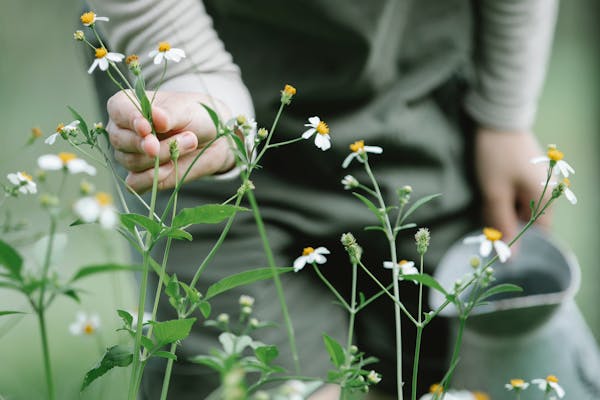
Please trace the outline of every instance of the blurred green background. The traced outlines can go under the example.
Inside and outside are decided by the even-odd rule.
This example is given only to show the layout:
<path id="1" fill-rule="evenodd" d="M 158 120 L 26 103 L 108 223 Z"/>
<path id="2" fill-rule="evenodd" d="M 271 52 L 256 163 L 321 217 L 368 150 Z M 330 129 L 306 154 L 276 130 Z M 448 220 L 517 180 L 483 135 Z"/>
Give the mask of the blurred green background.
<path id="1" fill-rule="evenodd" d="M 535 130 L 541 143 L 558 143 L 577 172 L 572 182 L 580 203 L 575 207 L 561 200 L 555 209 L 554 233 L 577 255 L 583 271 L 582 285 L 577 300 L 596 337 L 600 339 L 600 316 L 597 287 L 600 279 L 596 258 L 598 247 L 597 225 L 600 220 L 598 201 L 600 193 L 598 178 L 600 159 L 595 153 L 599 147 L 600 71 L 597 18 L 600 14 L 597 1 L 562 2 L 555 44 Z M 47 135 L 53 132 L 58 122 L 72 121 L 66 105 L 73 105 L 90 122 L 98 121 L 100 117 L 91 80 L 77 42 L 72 40 L 72 33 L 77 28 L 82 3 L 70 0 L 40 1 L 3 1 L 0 16 L 0 115 L 2 123 L 0 154 L 0 179 L 20 168 L 33 173 L 36 157 L 49 149 L 42 144 L 24 148 L 32 127 L 37 126 Z M 123 340 L 114 330 L 119 325 L 114 308 L 134 308 L 133 279 L 125 274 L 95 278 L 84 282 L 85 293 L 81 305 L 65 298 L 57 301 L 48 314 L 50 345 L 59 399 L 76 399 L 83 372 L 96 362 L 103 346 Z M 23 317 L 2 317 L 0 323 L 0 399 L 41 399 L 45 398 L 37 322 L 30 314 Z M 66 237 L 61 255 L 59 274 L 66 276 L 77 266 L 106 261 L 127 260 L 127 248 L 119 238 L 91 226 L 79 227 Z M 32 199 L 21 198 L 16 202 L 10 199 L 6 201 L 14 220 L 28 220 L 32 231 L 44 230 L 47 225 L 47 218 Z M 103 321 L 99 338 L 72 337 L 67 329 L 78 310 L 98 313 Z M 120 371 L 114 371 L 81 396 L 86 399 L 121 398 L 115 391 L 128 378 Z M 19 296 L 0 290 L 0 309 L 28 310 L 28 304 Z M 92 180 L 98 189 L 110 190 L 111 182 L 107 175 L 101 174 Z M 35 249 L 29 245 L 21 249 L 28 258 L 34 257 Z M 69 190 L 75 195 L 78 181 L 73 181 Z"/>

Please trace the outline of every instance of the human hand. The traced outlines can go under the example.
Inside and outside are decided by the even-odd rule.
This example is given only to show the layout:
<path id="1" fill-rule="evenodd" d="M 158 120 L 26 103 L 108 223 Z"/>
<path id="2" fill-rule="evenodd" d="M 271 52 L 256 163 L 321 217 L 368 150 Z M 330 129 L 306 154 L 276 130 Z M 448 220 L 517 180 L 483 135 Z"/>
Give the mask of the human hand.
<path id="1" fill-rule="evenodd" d="M 131 188 L 140 193 L 152 188 L 154 159 L 158 155 L 160 164 L 158 176 L 158 190 L 170 188 L 176 185 L 174 167 L 170 160 L 169 143 L 176 139 L 180 155 L 178 161 L 179 179 L 191 164 L 196 155 L 214 139 L 216 135 L 214 124 L 201 103 L 209 105 L 225 120 L 231 116 L 226 106 L 209 96 L 196 93 L 158 92 L 152 107 L 152 118 L 157 135 L 153 135 L 151 126 L 123 92 L 118 92 L 109 99 L 107 105 L 109 120 L 106 128 L 111 143 L 114 149 L 115 159 L 129 171 L 126 182 Z M 195 163 L 187 176 L 186 181 L 230 170 L 235 164 L 235 159 L 226 138 L 218 138 Z M 152 98 L 154 92 L 147 92 L 148 98 Z"/>
<path id="2" fill-rule="evenodd" d="M 476 134 L 475 143 L 475 159 L 476 173 L 482 194 L 484 223 L 501 231 L 509 242 L 518 232 L 520 223 L 530 220 L 530 200 L 538 201 L 543 188 L 541 183 L 545 182 L 547 175 L 546 167 L 542 165 L 534 165 L 529 162 L 534 157 L 539 156 L 542 152 L 534 136 L 526 132 L 501 132 L 486 128 L 479 128 Z M 544 215 L 538 221 L 543 227 L 550 227 L 550 215 Z"/>

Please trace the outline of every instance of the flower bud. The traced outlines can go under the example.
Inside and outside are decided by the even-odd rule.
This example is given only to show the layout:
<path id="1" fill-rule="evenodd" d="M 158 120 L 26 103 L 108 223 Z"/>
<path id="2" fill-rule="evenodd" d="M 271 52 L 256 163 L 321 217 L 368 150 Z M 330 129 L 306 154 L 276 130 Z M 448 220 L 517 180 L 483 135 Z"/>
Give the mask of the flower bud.
<path id="1" fill-rule="evenodd" d="M 170 160 L 174 161 L 178 160 L 179 156 L 179 153 L 178 144 L 176 140 L 171 140 L 169 143 Z"/>
<path id="2" fill-rule="evenodd" d="M 260 128 L 257 133 L 257 137 L 261 139 L 261 140 L 266 138 L 267 137 L 269 133 L 267 129 L 265 128 Z"/>
<path id="3" fill-rule="evenodd" d="M 255 400 L 270 400 L 270 396 L 267 392 L 263 391 L 256 391 L 252 399 Z"/>
<path id="4" fill-rule="evenodd" d="M 139 62 L 139 57 L 135 54 L 131 54 L 126 57 L 125 62 L 129 69 L 132 73 L 133 75 L 137 76 L 141 74 L 141 70 Z"/>
<path id="5" fill-rule="evenodd" d="M 360 184 L 358 180 L 354 177 L 351 175 L 346 175 L 341 181 L 342 185 L 344 185 L 344 189 L 346 190 L 350 190 L 355 188 L 359 186 Z"/>
<path id="6" fill-rule="evenodd" d="M 95 190 L 95 188 L 93 184 L 88 181 L 84 179 L 80 183 L 80 193 L 85 196 L 86 196 L 94 192 Z"/>
<path id="7" fill-rule="evenodd" d="M 259 325 L 259 320 L 256 318 L 250 318 L 249 323 L 249 325 L 253 328 L 257 328 Z"/>
<path id="8" fill-rule="evenodd" d="M 54 207 L 59 205 L 59 199 L 55 196 L 48 194 L 42 194 L 39 198 L 40 203 L 42 207 L 47 208 Z"/>
<path id="9" fill-rule="evenodd" d="M 220 323 L 228 324 L 226 323 L 228 323 L 230 319 L 229 315 L 225 313 L 222 313 L 217 316 L 217 321 Z"/>
<path id="10" fill-rule="evenodd" d="M 379 383 L 381 380 L 381 376 L 373 370 L 371 370 L 367 376 L 367 379 L 370 383 L 375 384 Z"/>
<path id="11" fill-rule="evenodd" d="M 288 84 L 286 84 L 281 92 L 281 103 L 285 105 L 289 105 L 291 102 L 292 97 L 296 94 L 296 88 Z"/>
<path id="12" fill-rule="evenodd" d="M 85 37 L 84 32 L 80 30 L 74 31 L 73 38 L 78 41 L 83 41 Z"/>
<path id="13" fill-rule="evenodd" d="M 406 205 L 409 201 L 413 190 L 411 186 L 407 185 L 405 185 L 397 191 L 398 196 L 400 205 L 402 206 Z"/>
<path id="14" fill-rule="evenodd" d="M 242 306 L 252 307 L 255 301 L 256 300 L 252 297 L 247 295 L 241 295 L 239 299 L 239 304 Z"/>
<path id="15" fill-rule="evenodd" d="M 479 256 L 478 256 L 475 255 L 471 257 L 469 261 L 470 265 L 473 269 L 477 269 L 481 264 L 481 260 Z"/>
<path id="16" fill-rule="evenodd" d="M 36 139 L 42 136 L 43 134 L 43 133 L 40 128 L 36 127 L 33 127 L 31 130 L 31 137 L 34 139 Z"/>
<path id="17" fill-rule="evenodd" d="M 430 242 L 430 233 L 428 229 L 426 228 L 421 228 L 415 233 L 415 238 L 417 249 L 418 254 L 423 255 L 427 252 Z"/>
<path id="18" fill-rule="evenodd" d="M 241 313 L 245 315 L 249 315 L 251 314 L 253 310 L 252 307 L 248 306 L 245 306 L 241 308 Z"/>
<path id="19" fill-rule="evenodd" d="M 352 264 L 356 264 L 360 261 L 362 254 L 362 248 L 358 244 L 355 238 L 352 233 L 344 233 L 341 237 L 341 242 L 349 255 Z"/>

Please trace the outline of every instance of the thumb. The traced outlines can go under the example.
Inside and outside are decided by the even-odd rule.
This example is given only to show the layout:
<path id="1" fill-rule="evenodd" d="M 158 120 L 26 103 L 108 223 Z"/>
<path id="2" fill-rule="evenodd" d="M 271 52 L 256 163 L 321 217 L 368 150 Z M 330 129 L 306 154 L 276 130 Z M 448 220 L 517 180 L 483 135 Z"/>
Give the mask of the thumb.
<path id="1" fill-rule="evenodd" d="M 519 223 L 519 217 L 517 213 L 513 191 L 507 187 L 499 190 L 495 190 L 491 194 L 484 196 L 483 205 L 483 219 L 486 224 L 502 232 L 504 240 L 507 243 L 515 237 L 518 231 Z"/>

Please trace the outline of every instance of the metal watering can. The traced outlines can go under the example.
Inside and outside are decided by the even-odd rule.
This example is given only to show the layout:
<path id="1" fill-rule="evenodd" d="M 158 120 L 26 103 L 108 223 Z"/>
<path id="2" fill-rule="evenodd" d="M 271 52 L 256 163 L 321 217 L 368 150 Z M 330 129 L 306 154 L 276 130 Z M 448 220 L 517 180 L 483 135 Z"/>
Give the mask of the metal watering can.
<path id="1" fill-rule="evenodd" d="M 524 288 L 522 292 L 501 294 L 490 298 L 487 305 L 475 308 L 466 323 L 459 362 L 453 374 L 452 388 L 486 391 L 494 400 L 514 398 L 514 393 L 507 391 L 503 385 L 513 378 L 519 378 L 529 381 L 552 374 L 559 378 L 559 383 L 566 391 L 565 399 L 582 400 L 600 400 L 600 351 L 574 300 L 580 281 L 580 269 L 575 257 L 555 244 L 548 236 L 537 229 L 532 228 L 520 239 L 518 252 L 505 264 L 495 263 L 494 267 L 496 280 L 491 284 L 512 283 Z M 463 244 L 461 240 L 451 247 L 442 259 L 435 273 L 435 278 L 447 289 L 453 288 L 454 282 L 472 271 L 469 260 L 478 250 L 477 246 Z M 534 384 L 521 394 L 522 400 L 543 398 L 543 394 Z M 432 308 L 438 307 L 446 299 L 439 292 L 431 291 L 429 300 Z M 451 304 L 439 315 L 455 319 L 454 327 L 458 326 L 456 308 Z"/>

